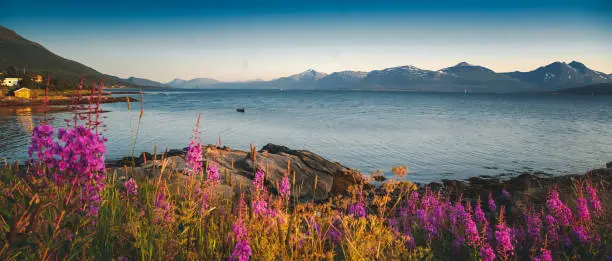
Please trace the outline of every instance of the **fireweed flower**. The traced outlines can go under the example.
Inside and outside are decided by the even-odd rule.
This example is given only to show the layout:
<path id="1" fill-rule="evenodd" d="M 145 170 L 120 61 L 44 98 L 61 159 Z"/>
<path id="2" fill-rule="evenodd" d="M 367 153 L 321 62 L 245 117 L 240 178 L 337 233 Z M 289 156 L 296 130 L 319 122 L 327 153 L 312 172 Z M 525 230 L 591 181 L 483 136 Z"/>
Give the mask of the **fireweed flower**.
<path id="1" fill-rule="evenodd" d="M 489 193 L 488 202 L 489 210 L 492 212 L 496 212 L 497 207 L 492 195 L 492 192 Z"/>
<path id="2" fill-rule="evenodd" d="M 170 202 L 167 201 L 166 195 L 163 186 L 158 193 L 155 200 L 153 213 L 154 211 L 153 222 L 157 224 L 162 224 L 162 225 L 170 223 L 174 221 L 173 212 L 173 207 Z"/>
<path id="3" fill-rule="evenodd" d="M 540 250 L 541 252 L 537 257 L 532 260 L 534 261 L 551 261 L 553 260 L 551 255 L 551 251 L 543 248 L 543 249 Z"/>
<path id="4" fill-rule="evenodd" d="M 576 206 L 578 218 L 582 221 L 589 221 L 591 217 L 589 212 L 587 204 L 587 200 L 582 196 L 579 196 L 576 200 Z"/>
<path id="5" fill-rule="evenodd" d="M 485 245 L 480 248 L 480 256 L 482 259 L 482 261 L 493 261 L 495 258 L 495 254 L 489 243 L 486 243 Z"/>
<path id="6" fill-rule="evenodd" d="M 197 141 L 193 138 L 189 144 L 185 158 L 186 173 L 190 175 L 194 175 L 199 174 L 202 168 L 202 147 L 201 142 Z"/>
<path id="7" fill-rule="evenodd" d="M 230 260 L 245 261 L 249 260 L 250 256 L 252 255 L 252 251 L 248 243 L 247 230 L 242 219 L 243 218 L 238 218 L 232 226 L 233 235 L 236 242 L 234 249 L 230 258 Z"/>
<path id="8" fill-rule="evenodd" d="M 290 185 L 289 178 L 286 176 L 284 176 L 281 181 L 280 187 L 279 189 L 279 193 L 283 199 L 288 199 L 288 198 L 290 194 Z"/>
<path id="9" fill-rule="evenodd" d="M 195 193 L 197 202 L 199 202 L 200 212 L 201 215 L 204 215 L 206 211 L 208 211 L 210 207 L 209 203 L 210 201 L 210 197 L 211 191 L 206 189 L 202 189 L 202 188 L 198 186 L 195 190 Z"/>
<path id="10" fill-rule="evenodd" d="M 252 202 L 252 209 L 254 214 L 257 215 L 263 215 L 268 214 L 267 203 L 265 200 L 261 199 L 260 199 Z"/>
<path id="11" fill-rule="evenodd" d="M 570 209 L 559 199 L 558 191 L 554 190 L 549 193 L 549 196 L 546 202 L 547 209 L 553 214 L 553 217 L 557 220 L 559 225 L 565 226 L 569 225 L 572 219 L 572 213 Z"/>
<path id="12" fill-rule="evenodd" d="M 474 222 L 475 220 L 478 224 L 482 225 L 484 224 L 485 226 L 488 225 L 488 222 L 484 213 L 481 207 L 481 200 L 479 195 L 477 202 L 474 212 Z"/>
<path id="13" fill-rule="evenodd" d="M 503 206 L 500 212 L 500 217 L 498 225 L 496 225 L 495 238 L 497 249 L 498 255 L 502 257 L 507 257 L 513 255 L 514 247 L 512 243 L 513 237 L 512 231 L 506 224 L 503 219 Z"/>
<path id="14" fill-rule="evenodd" d="M 540 235 L 542 227 L 542 221 L 538 215 L 536 214 L 533 215 L 527 214 L 525 216 L 527 227 L 527 232 L 528 236 L 534 240 L 538 240 L 540 237 Z"/>
<path id="15" fill-rule="evenodd" d="M 590 239 L 589 235 L 584 226 L 578 225 L 577 226 L 573 226 L 572 229 L 573 232 L 580 243 L 589 243 Z"/>
<path id="16" fill-rule="evenodd" d="M 93 217 L 97 216 L 99 206 L 102 200 L 100 194 L 105 185 L 104 181 L 105 177 L 104 155 L 106 152 L 105 144 L 106 140 L 100 135 L 81 125 L 66 129 L 60 128 L 57 135 L 58 141 L 53 141 L 53 128 L 49 125 L 41 125 L 34 128 L 31 145 L 27 151 L 33 163 L 38 165 L 43 164 L 50 168 L 58 168 L 49 172 L 49 177 L 56 185 L 61 186 L 70 185 L 74 188 L 80 190 L 80 203 L 87 216 Z M 44 174 L 41 168 L 35 167 L 37 176 Z"/>
<path id="17" fill-rule="evenodd" d="M 549 240 L 554 243 L 558 241 L 558 231 L 557 233 L 558 227 L 557 221 L 553 216 L 549 215 L 546 215 L 545 220 L 547 231 L 546 230 L 548 240 Z"/>
<path id="18" fill-rule="evenodd" d="M 589 185 L 587 185 L 586 190 L 587 194 L 589 198 L 589 202 L 590 206 L 593 210 L 596 215 L 599 216 L 603 214 L 601 203 L 598 197 L 596 189 Z"/>
<path id="19" fill-rule="evenodd" d="M 135 198 L 138 194 L 138 187 L 134 179 L 132 178 L 128 178 L 130 179 L 125 182 L 124 181 L 123 189 L 124 187 L 123 194 L 126 198 Z"/>
<path id="20" fill-rule="evenodd" d="M 505 189 L 507 188 L 503 188 L 502 191 L 502 195 L 505 197 L 503 198 L 510 199 L 510 193 Z"/>
<path id="21" fill-rule="evenodd" d="M 260 170 L 257 170 L 254 178 L 253 183 L 254 186 L 257 191 L 263 191 L 264 189 L 264 172 Z"/>
<path id="22" fill-rule="evenodd" d="M 31 141 L 28 150 L 28 155 L 31 160 L 37 165 L 43 164 L 51 168 L 55 166 L 54 151 L 54 147 L 57 148 L 57 144 L 53 140 L 54 130 L 52 126 L 48 125 L 38 125 L 33 128 Z M 36 175 L 38 176 L 42 175 L 42 169 L 36 166 Z"/>
<path id="23" fill-rule="evenodd" d="M 347 214 L 351 215 L 357 218 L 364 217 L 366 217 L 367 213 L 365 207 L 365 203 L 362 201 L 358 202 L 358 203 L 350 205 L 347 211 Z"/>
<path id="24" fill-rule="evenodd" d="M 218 167 L 216 163 L 212 162 L 208 164 L 207 170 L 208 174 L 207 181 L 208 181 L 213 184 L 219 184 L 220 182 L 220 176 Z"/>
<path id="25" fill-rule="evenodd" d="M 470 215 L 466 215 L 464 223 L 465 231 L 466 236 L 468 245 L 473 246 L 477 245 L 480 240 L 480 236 L 477 228 L 475 223 L 472 219 Z"/>

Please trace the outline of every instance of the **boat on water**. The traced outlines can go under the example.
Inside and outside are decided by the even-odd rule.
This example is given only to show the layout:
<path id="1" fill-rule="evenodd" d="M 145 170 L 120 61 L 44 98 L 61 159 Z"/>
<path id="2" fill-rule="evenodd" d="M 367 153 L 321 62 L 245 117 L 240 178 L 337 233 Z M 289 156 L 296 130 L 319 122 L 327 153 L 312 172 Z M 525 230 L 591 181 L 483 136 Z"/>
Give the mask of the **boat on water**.
<path id="1" fill-rule="evenodd" d="M 246 110 L 247 109 L 243 107 L 241 108 L 237 108 L 236 111 L 238 112 L 242 112 L 243 114 Z"/>

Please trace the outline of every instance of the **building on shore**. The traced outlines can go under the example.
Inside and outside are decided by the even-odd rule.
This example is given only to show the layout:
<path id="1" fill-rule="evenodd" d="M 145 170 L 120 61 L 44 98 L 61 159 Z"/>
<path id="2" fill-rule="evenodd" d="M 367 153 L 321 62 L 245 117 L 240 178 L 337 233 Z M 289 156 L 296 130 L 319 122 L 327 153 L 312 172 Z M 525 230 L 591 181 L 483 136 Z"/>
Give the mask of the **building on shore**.
<path id="1" fill-rule="evenodd" d="M 38 74 L 32 76 L 32 81 L 38 84 L 42 83 L 43 81 L 43 76 Z"/>
<path id="2" fill-rule="evenodd" d="M 19 89 L 14 91 L 14 96 L 20 98 L 30 99 L 32 93 L 30 89 L 26 88 L 21 88 Z"/>
<path id="3" fill-rule="evenodd" d="M 6 86 L 11 87 L 17 86 L 18 85 L 20 80 L 22 80 L 22 78 L 12 77 L 6 77 L 8 78 L 3 78 L 1 83 Z"/>

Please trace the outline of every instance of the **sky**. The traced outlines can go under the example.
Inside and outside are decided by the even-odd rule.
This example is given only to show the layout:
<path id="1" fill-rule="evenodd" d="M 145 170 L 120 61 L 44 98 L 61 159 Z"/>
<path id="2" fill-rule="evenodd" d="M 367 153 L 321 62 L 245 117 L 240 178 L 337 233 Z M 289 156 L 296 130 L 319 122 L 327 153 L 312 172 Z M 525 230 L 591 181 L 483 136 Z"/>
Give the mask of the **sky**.
<path id="1" fill-rule="evenodd" d="M 579 61 L 596 70 L 612 74 L 612 1 L 602 0 L 470 1 L 419 1 L 360 0 L 344 1 L 331 0 L 289 1 L 231 1 L 124 1 L 116 0 L 89 2 L 85 1 L 5 0 L 0 23 L 30 40 L 40 43 L 60 56 L 80 62 L 101 72 L 126 78 L 132 76 L 167 82 L 175 78 L 187 79 L 205 77 L 225 81 L 268 80 L 297 73 L 309 69 L 328 73 L 345 70 L 368 71 L 396 66 L 411 65 L 426 69 L 437 70 L 465 61 L 487 67 L 498 72 L 531 70 L 556 61 Z"/>

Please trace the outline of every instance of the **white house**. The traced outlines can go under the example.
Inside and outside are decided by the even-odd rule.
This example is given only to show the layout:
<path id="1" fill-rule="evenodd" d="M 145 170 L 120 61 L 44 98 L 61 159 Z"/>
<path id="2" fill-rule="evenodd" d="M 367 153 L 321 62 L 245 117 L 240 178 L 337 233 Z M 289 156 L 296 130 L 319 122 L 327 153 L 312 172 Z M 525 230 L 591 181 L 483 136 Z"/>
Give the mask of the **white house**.
<path id="1" fill-rule="evenodd" d="M 7 77 L 9 78 L 4 78 L 2 81 L 2 85 L 3 85 L 11 87 L 18 85 L 19 81 L 23 79 L 22 78 L 12 77 Z"/>

